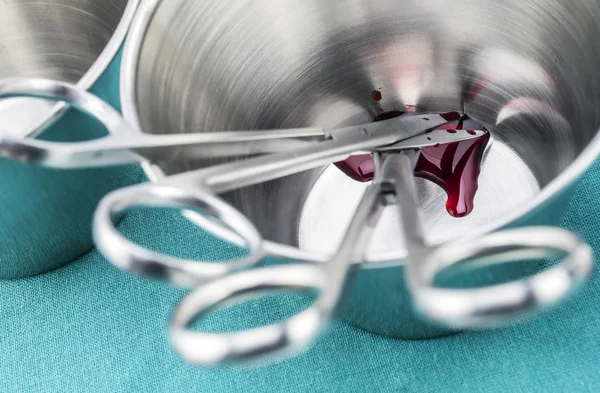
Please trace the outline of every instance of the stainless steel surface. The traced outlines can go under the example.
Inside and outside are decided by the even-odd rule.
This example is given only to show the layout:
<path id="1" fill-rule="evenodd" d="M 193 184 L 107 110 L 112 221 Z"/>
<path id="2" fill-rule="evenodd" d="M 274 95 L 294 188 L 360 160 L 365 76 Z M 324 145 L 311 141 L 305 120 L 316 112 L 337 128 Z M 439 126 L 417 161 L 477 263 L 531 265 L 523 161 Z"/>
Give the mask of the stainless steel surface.
<path id="1" fill-rule="evenodd" d="M 124 38 L 138 0 L 113 0 L 100 2 L 73 0 L 40 1 L 36 0 L 16 0 L 0 3 L 0 26 L 1 31 L 0 46 L 2 53 L 0 61 L 0 78 L 15 77 L 33 77 L 54 79 L 75 84 L 84 89 L 88 89 L 102 73 L 114 57 Z M 42 131 L 49 119 L 57 115 L 61 106 L 42 100 L 17 98 L 0 103 L 0 114 L 2 118 L 1 133 L 5 136 L 19 137 Z"/>
<path id="2" fill-rule="evenodd" d="M 207 130 L 257 129 L 319 125 L 327 128 L 369 122 L 382 110 L 402 110 L 409 104 L 429 111 L 465 109 L 469 115 L 489 127 L 498 144 L 516 152 L 542 188 L 550 185 L 577 157 L 596 134 L 599 123 L 596 69 L 595 16 L 600 4 L 578 4 L 567 7 L 558 1 L 536 1 L 474 2 L 463 0 L 447 8 L 444 1 L 386 1 L 276 2 L 267 0 L 211 3 L 177 0 L 168 2 L 152 1 L 146 4 L 135 27 L 124 58 L 123 79 L 124 114 L 136 128 L 149 133 L 177 133 Z M 297 247 L 299 213 L 321 169 L 229 194 L 225 197 L 251 218 L 267 239 Z M 494 206 L 485 232 L 511 221 L 535 207 L 560 186 L 556 181 L 548 192 L 514 206 Z M 157 162 L 152 168 L 170 174 L 215 163 L 191 160 L 184 163 Z M 564 25 L 572 20 L 587 29 L 567 30 Z M 377 102 L 371 97 L 374 90 L 380 91 L 383 98 Z M 279 211 L 276 220 L 266 211 Z M 562 183 L 574 180 L 574 176 L 564 177 Z M 489 206 L 480 204 L 477 209 L 488 210 Z M 483 178 L 482 183 L 497 181 Z"/>
<path id="3" fill-rule="evenodd" d="M 491 219 L 516 210 L 536 197 L 541 192 L 538 182 L 525 163 L 514 151 L 495 139 L 488 148 L 481 170 L 480 182 L 474 202 L 475 210 L 466 217 L 459 219 L 450 216 L 444 208 L 447 197 L 446 193 L 436 185 L 424 179 L 415 179 L 420 203 L 426 225 L 426 239 L 431 244 L 437 244 L 478 233 L 480 229 L 488 225 Z M 315 253 L 327 255 L 334 251 L 343 234 L 343 228 L 349 221 L 348 211 L 355 208 L 367 184 L 354 181 L 333 166 L 328 166 L 314 183 L 305 199 L 299 219 L 298 230 L 298 241 L 301 249 Z M 369 261 L 380 266 L 383 261 L 395 261 L 406 257 L 405 240 L 397 235 L 401 230 L 397 209 L 387 207 L 369 247 Z"/>
<path id="4" fill-rule="evenodd" d="M 558 223 L 577 180 L 598 156 L 600 145 L 597 132 L 600 121 L 600 77 L 596 70 L 600 59 L 599 25 L 600 5 L 594 2 L 565 3 L 558 0 L 457 1 L 451 4 L 441 0 L 408 0 L 256 1 L 154 0 L 145 3 L 126 46 L 122 76 L 123 112 L 136 131 L 157 134 L 220 130 L 282 128 L 318 125 L 329 128 L 369 122 L 382 111 L 411 109 L 414 105 L 427 112 L 461 110 L 486 126 L 495 138 L 483 166 L 494 176 L 482 176 L 480 189 L 503 190 L 502 185 L 520 184 L 519 189 L 477 202 L 474 214 L 479 214 L 476 224 L 464 219 L 451 222 L 442 236 L 426 228 L 431 243 L 474 238 L 503 227 Z M 403 319 L 403 311 L 409 307 L 402 281 L 405 249 L 390 241 L 382 253 L 370 254 L 358 275 L 347 319 L 368 330 L 401 337 L 423 337 L 439 335 L 440 331 L 428 331 L 413 318 Z M 325 175 L 322 168 L 223 195 L 227 200 L 249 217 L 272 247 L 287 253 L 290 259 L 302 252 L 315 260 L 327 260 L 327 253 L 306 253 L 306 246 L 299 244 L 301 220 L 309 196 Z M 156 162 L 145 166 L 152 179 L 216 163 L 212 161 L 194 160 L 181 163 Z M 419 181 L 418 195 L 432 195 L 421 205 L 443 200 L 441 192 Z M 316 208 L 311 217 L 330 220 L 326 208 Z M 383 99 L 375 101 L 373 91 L 379 91 Z M 380 225 L 395 222 L 383 216 Z M 445 211 L 441 202 L 434 216 Z M 334 231 L 342 233 L 343 222 Z M 463 230 L 463 225 L 471 225 L 472 230 Z"/>
<path id="5" fill-rule="evenodd" d="M 261 183 L 315 168 L 330 162 L 346 158 L 356 150 L 370 151 L 415 137 L 434 127 L 447 123 L 444 117 L 434 114 L 426 114 L 421 116 L 402 117 L 365 125 L 348 127 L 326 132 L 330 138 L 290 152 L 283 152 L 215 166 L 168 177 L 156 184 L 137 185 L 112 192 L 101 201 L 95 214 L 93 227 L 94 239 L 98 249 L 115 265 L 132 272 L 165 280 L 179 286 L 194 287 L 214 279 L 259 263 L 265 255 L 266 250 L 259 231 L 237 210 L 213 195 Z M 238 260 L 224 261 L 220 264 L 176 258 L 146 249 L 128 240 L 119 233 L 112 220 L 137 206 L 168 207 L 192 211 L 211 218 L 238 234 L 250 254 Z M 464 139 L 464 135 L 454 134 L 456 139 Z"/>
<path id="6" fill-rule="evenodd" d="M 85 90 L 91 90 L 113 105 L 119 104 L 115 93 L 116 71 L 120 59 L 118 54 L 140 0 L 83 1 L 79 0 L 13 0 L 0 2 L 0 79 L 15 77 L 44 77 L 70 82 Z M 126 183 L 123 175 L 104 171 L 61 173 L 41 168 L 19 166 L 5 160 L 0 165 L 0 203 L 6 212 L 2 217 L 3 226 L 0 230 L 0 278 L 18 278 L 37 274 L 54 269 L 79 257 L 93 246 L 89 223 L 95 206 L 102 195 L 118 185 Z M 64 105 L 29 98 L 13 98 L 0 102 L 0 137 L 18 137 L 38 135 L 43 131 L 45 137 L 61 139 L 90 137 L 88 132 L 99 131 L 93 122 L 85 125 L 69 113 L 62 117 Z"/>

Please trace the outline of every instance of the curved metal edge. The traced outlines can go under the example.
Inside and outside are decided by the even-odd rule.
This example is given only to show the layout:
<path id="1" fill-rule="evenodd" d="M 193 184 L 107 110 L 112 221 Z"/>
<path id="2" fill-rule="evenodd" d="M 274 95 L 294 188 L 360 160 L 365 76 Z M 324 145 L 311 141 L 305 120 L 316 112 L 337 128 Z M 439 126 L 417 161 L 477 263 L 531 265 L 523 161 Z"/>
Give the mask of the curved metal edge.
<path id="1" fill-rule="evenodd" d="M 578 290 L 589 278 L 593 270 L 593 250 L 575 234 L 562 229 L 550 227 L 528 227 L 496 232 L 471 242 L 457 242 L 442 246 L 430 254 L 418 266 L 408 265 L 408 283 L 414 298 L 417 309 L 426 319 L 453 329 L 478 329 L 505 325 L 554 306 Z M 445 269 L 470 259 L 479 259 L 489 265 L 512 261 L 516 262 L 553 256 L 552 250 L 566 253 L 559 263 L 543 271 L 527 277 L 505 283 L 483 287 L 464 289 L 452 289 L 436 287 L 434 283 L 436 276 Z"/>
<path id="2" fill-rule="evenodd" d="M 135 86 L 137 74 L 137 62 L 145 34 L 161 0 L 148 0 L 140 5 L 139 11 L 131 27 L 131 31 L 126 43 L 121 68 L 121 99 L 124 117 L 132 127 L 134 132 L 142 133 L 136 103 Z M 577 182 L 600 155 L 600 132 L 598 132 L 588 145 L 572 164 L 551 182 L 534 198 L 528 203 L 523 204 L 512 212 L 473 232 L 467 237 L 462 239 L 473 239 L 508 226 L 550 200 L 555 195 Z M 383 268 L 401 265 L 405 265 L 406 250 L 400 250 L 396 252 L 388 252 L 367 257 L 366 261 L 358 264 L 363 268 Z M 322 262 L 327 260 L 332 256 L 316 253 L 310 253 L 291 246 L 266 241 L 265 248 L 277 250 L 279 256 L 291 259 L 298 255 L 311 256 L 308 260 L 314 262 Z M 151 181 L 155 182 L 165 177 L 164 172 L 157 166 L 145 161 L 141 166 Z"/>
<path id="3" fill-rule="evenodd" d="M 136 15 L 131 24 L 129 35 L 125 41 L 120 72 L 120 93 L 123 115 L 132 128 L 134 132 L 141 133 L 141 126 L 135 104 L 136 100 L 136 94 L 135 85 L 137 73 L 137 59 L 142 46 L 145 34 L 161 0 L 145 0 L 139 7 Z M 158 179 L 165 176 L 158 168 L 154 169 L 150 168 L 150 165 L 146 165 L 145 170 L 149 177 Z M 151 172 L 156 172 L 156 176 Z"/>
<path id="4" fill-rule="evenodd" d="M 93 237 L 98 250 L 114 265 L 120 268 L 143 276 L 154 277 L 184 288 L 192 288 L 212 280 L 255 265 L 262 261 L 264 254 L 261 236 L 251 223 L 238 211 L 218 198 L 200 189 L 183 189 L 167 186 L 148 184 L 143 184 L 111 192 L 101 201 L 95 212 L 93 222 Z M 119 233 L 113 221 L 124 214 L 131 208 L 140 206 L 182 209 L 207 213 L 222 221 L 226 225 L 238 228 L 240 237 L 244 239 L 249 254 L 233 260 L 225 260 L 219 263 L 202 260 L 192 260 L 174 257 L 150 250 L 131 241 Z"/>
<path id="5" fill-rule="evenodd" d="M 120 76 L 120 96 L 123 115 L 130 126 L 130 130 L 136 133 L 142 133 L 140 121 L 135 104 L 136 100 L 136 93 L 135 86 L 137 71 L 137 59 L 142 46 L 143 40 L 151 20 L 154 15 L 161 0 L 145 0 L 139 7 L 136 15 L 131 24 L 129 35 L 125 41 L 121 63 Z M 164 178 L 165 174 L 158 166 L 154 165 L 148 161 L 143 161 L 141 166 L 150 181 L 155 183 Z"/>
<path id="6" fill-rule="evenodd" d="M 321 266 L 296 264 L 245 271 L 209 283 L 193 291 L 182 300 L 172 314 L 169 326 L 169 335 L 173 348 L 188 362 L 200 365 L 211 366 L 229 363 L 260 362 L 271 362 L 307 349 L 328 324 L 331 314 L 328 309 L 323 309 L 318 301 L 285 321 L 250 329 L 227 333 L 210 333 L 194 331 L 188 327 L 193 321 L 206 317 L 214 310 L 221 306 L 242 301 L 283 289 L 301 291 L 314 289 L 323 291 L 329 283 Z"/>
<path id="7" fill-rule="evenodd" d="M 88 91 L 106 70 L 115 57 L 124 42 L 141 0 L 129 0 L 121 19 L 110 40 L 96 60 L 80 80 L 75 85 L 77 88 Z M 33 136 L 44 130 L 47 125 L 61 115 L 69 107 L 63 103 L 57 103 L 50 114 L 31 129 L 25 136 Z"/>

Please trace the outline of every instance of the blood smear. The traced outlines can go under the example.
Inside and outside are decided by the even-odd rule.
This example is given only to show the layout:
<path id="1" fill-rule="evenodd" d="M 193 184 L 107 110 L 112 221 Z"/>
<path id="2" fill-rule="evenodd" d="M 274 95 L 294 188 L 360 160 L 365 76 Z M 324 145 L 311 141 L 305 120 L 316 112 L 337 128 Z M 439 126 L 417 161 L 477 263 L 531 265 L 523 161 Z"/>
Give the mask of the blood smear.
<path id="1" fill-rule="evenodd" d="M 481 137 L 464 141 L 424 148 L 415 168 L 415 175 L 435 183 L 443 189 L 447 195 L 446 209 L 451 216 L 459 218 L 469 215 L 474 210 L 474 200 L 477 190 L 483 155 L 490 140 L 490 135 L 486 134 Z M 365 154 L 352 156 L 346 160 L 335 164 L 345 174 L 356 181 L 365 182 L 372 180 L 374 175 L 374 162 L 371 154 Z M 454 133 L 466 126 L 478 129 L 482 128 L 471 120 L 462 118 L 437 128 L 447 130 Z M 374 121 L 381 121 L 400 116 L 404 113 L 396 110 L 383 113 L 376 117 Z M 466 131 L 473 134 L 472 130 Z"/>

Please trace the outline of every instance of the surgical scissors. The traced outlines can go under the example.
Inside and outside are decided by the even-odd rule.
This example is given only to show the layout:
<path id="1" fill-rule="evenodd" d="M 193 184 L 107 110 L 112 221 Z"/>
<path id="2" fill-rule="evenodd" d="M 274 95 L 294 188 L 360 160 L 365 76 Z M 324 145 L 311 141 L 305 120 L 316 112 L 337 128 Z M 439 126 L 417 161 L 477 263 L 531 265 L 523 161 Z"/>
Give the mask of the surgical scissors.
<path id="1" fill-rule="evenodd" d="M 305 147 L 292 151 L 266 155 L 188 172 L 168 177 L 157 183 L 133 186 L 112 192 L 103 199 L 97 209 L 94 221 L 94 233 L 96 245 L 111 262 L 122 268 L 144 275 L 152 275 L 180 286 L 194 287 L 207 281 L 256 264 L 262 260 L 265 254 L 262 238 L 257 229 L 242 214 L 215 195 L 218 194 L 316 168 L 344 159 L 356 151 L 371 151 L 383 146 L 398 145 L 398 149 L 404 149 L 403 141 L 412 149 L 415 145 L 411 138 L 419 136 L 431 128 L 449 122 L 442 115 L 428 114 L 388 120 L 383 122 L 329 131 L 332 138 L 321 142 L 314 142 Z M 137 206 L 160 206 L 195 212 L 215 219 L 225 227 L 230 229 L 243 240 L 249 255 L 235 262 L 219 264 L 175 258 L 148 250 L 124 238 L 115 228 L 112 219 Z M 469 134 L 465 132 L 461 138 L 468 138 Z"/>
<path id="2" fill-rule="evenodd" d="M 99 120 L 109 132 L 108 136 L 85 142 L 60 143 L 28 139 L 0 139 L 0 155 L 37 165 L 58 168 L 101 167 L 164 159 L 169 160 L 185 157 L 218 157 L 265 153 L 274 149 L 281 152 L 256 158 L 251 161 L 234 162 L 169 177 L 157 184 L 136 186 L 117 191 L 107 196 L 98 207 L 95 222 L 95 240 L 98 247 L 111 262 L 120 267 L 141 274 L 165 279 L 179 286 L 194 287 L 206 281 L 258 263 L 265 253 L 260 236 L 254 227 L 244 216 L 221 200 L 215 194 L 300 172 L 341 160 L 358 151 L 368 151 L 375 148 L 387 148 L 408 149 L 478 137 L 482 131 L 472 135 L 465 132 L 452 135 L 444 131 L 436 131 L 426 137 L 424 132 L 459 117 L 458 113 L 442 115 L 432 114 L 392 119 L 377 123 L 348 127 L 327 131 L 317 127 L 299 129 L 229 132 L 171 135 L 134 134 L 120 115 L 110 106 L 93 95 L 66 83 L 42 79 L 15 78 L 0 81 L 0 99 L 16 97 L 32 97 L 65 102 Z M 249 247 L 249 256 L 228 265 L 178 259 L 147 250 L 129 241 L 119 234 L 109 218 L 124 212 L 126 207 L 137 203 L 164 204 L 173 207 L 182 207 L 185 200 L 194 198 L 204 202 L 197 206 L 191 206 L 187 211 L 209 211 Z"/>
<path id="3" fill-rule="evenodd" d="M 223 132 L 200 134 L 166 135 L 139 135 L 130 131 L 127 124 L 116 111 L 93 95 L 68 84 L 49 80 L 20 78 L 0 81 L 0 99 L 14 97 L 34 97 L 66 102 L 100 120 L 109 132 L 109 136 L 87 142 L 59 143 L 28 139 L 16 140 L 0 139 L 0 154 L 36 165 L 64 168 L 74 168 L 104 166 L 141 162 L 147 158 L 176 159 L 172 152 L 183 149 L 196 157 L 209 157 L 265 152 L 265 142 L 281 142 L 282 152 L 258 157 L 248 161 L 234 162 L 169 177 L 156 184 L 144 184 L 116 191 L 105 197 L 98 207 L 94 226 L 95 242 L 101 252 L 115 265 L 140 274 L 165 279 L 179 286 L 194 287 L 204 282 L 259 263 L 265 253 L 261 237 L 253 226 L 244 216 L 217 197 L 216 194 L 319 167 L 343 159 L 356 152 L 383 148 L 408 149 L 478 137 L 484 132 L 449 134 L 442 130 L 425 136 L 425 132 L 459 117 L 459 113 L 418 115 L 326 131 L 321 128 L 261 131 Z M 179 259 L 148 250 L 129 241 L 118 233 L 111 219 L 136 204 L 163 205 L 182 209 L 191 199 L 199 203 L 184 210 L 208 213 L 238 236 L 248 248 L 248 256 L 232 263 L 212 263 Z M 310 140 L 296 139 L 309 136 Z"/>
<path id="4" fill-rule="evenodd" d="M 536 227 L 498 232 L 467 241 L 457 241 L 436 247 L 426 245 L 412 172 L 417 148 L 476 137 L 481 134 L 424 133 L 461 116 L 457 114 L 417 114 L 364 125 L 328 131 L 318 128 L 266 131 L 231 132 L 171 136 L 144 136 L 126 137 L 127 125 L 117 112 L 92 95 L 67 84 L 52 81 L 19 79 L 0 82 L 0 98 L 27 96 L 65 101 L 101 120 L 111 135 L 100 140 L 67 144 L 28 140 L 0 140 L 0 154 L 35 164 L 65 168 L 115 165 L 153 159 L 176 159 L 172 148 L 198 157 L 271 153 L 168 177 L 155 184 L 136 185 L 112 192 L 101 201 L 94 216 L 94 239 L 100 251 L 115 265 L 143 275 L 154 276 L 183 287 L 198 287 L 176 308 L 171 321 L 171 338 L 176 349 L 187 360 L 202 364 L 217 364 L 229 361 L 245 360 L 306 347 L 325 327 L 340 303 L 350 263 L 360 261 L 381 207 L 393 203 L 399 207 L 402 228 L 408 251 L 407 278 L 417 309 L 430 320 L 456 328 L 473 328 L 503 323 L 509 319 L 554 304 L 579 286 L 592 272 L 592 251 L 572 233 L 560 229 Z M 304 263 L 244 270 L 259 263 L 265 255 L 264 241 L 256 227 L 238 211 L 216 195 L 221 193 L 326 165 L 362 151 L 373 152 L 376 166 L 376 180 L 368 187 L 337 252 L 331 260 L 320 265 Z M 167 207 L 196 212 L 213 219 L 240 236 L 247 250 L 247 256 L 220 264 L 174 258 L 136 245 L 122 236 L 115 227 L 113 219 L 135 206 Z M 222 303 L 252 292 L 283 288 L 320 290 L 320 296 L 312 307 L 282 323 L 241 332 L 224 334 L 193 332 L 186 327 L 197 317 L 201 317 Z M 549 256 L 562 258 L 561 262 L 536 275 L 513 282 L 473 289 L 438 288 L 433 284 L 437 274 L 449 266 L 472 260 L 488 263 L 502 263 Z M 282 146 L 260 147 L 263 141 L 283 142 Z M 243 144 L 260 141 L 248 149 Z"/>
<path id="5" fill-rule="evenodd" d="M 505 323 L 511 318 L 552 305 L 576 288 L 589 276 L 592 266 L 591 250 L 575 236 L 561 229 L 537 227 L 499 232 L 466 242 L 443 245 L 436 249 L 426 245 L 413 174 L 416 152 L 388 152 L 374 153 L 376 169 L 374 181 L 365 191 L 335 255 L 323 265 L 300 263 L 266 267 L 234 273 L 201 286 L 183 299 L 173 313 L 170 324 L 170 335 L 173 346 L 182 357 L 192 363 L 207 365 L 268 359 L 306 349 L 329 323 L 343 302 L 342 296 L 348 283 L 346 278 L 352 263 L 363 259 L 363 254 L 383 207 L 395 203 L 400 209 L 401 227 L 408 246 L 408 281 L 418 311 L 433 321 L 455 328 L 473 328 Z M 258 292 L 262 295 L 277 292 L 283 289 L 303 291 L 316 290 L 320 292 L 315 302 L 308 308 L 282 322 L 243 331 L 223 333 L 208 333 L 189 330 L 188 325 L 225 303 L 230 306 Z M 433 283 L 435 276 L 446 267 L 474 258 L 489 263 L 517 261 L 530 257 L 555 256 L 556 250 L 567 254 L 563 262 L 530 278 L 489 287 L 472 289 L 454 289 L 436 288 Z"/>

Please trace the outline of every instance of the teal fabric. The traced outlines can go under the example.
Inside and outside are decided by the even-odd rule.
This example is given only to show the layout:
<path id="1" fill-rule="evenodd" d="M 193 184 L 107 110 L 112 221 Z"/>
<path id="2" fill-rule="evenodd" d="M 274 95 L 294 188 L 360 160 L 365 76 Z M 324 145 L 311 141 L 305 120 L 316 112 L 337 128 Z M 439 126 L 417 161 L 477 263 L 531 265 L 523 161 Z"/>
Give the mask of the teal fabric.
<path id="1" fill-rule="evenodd" d="M 3 159 L 0 164 L 0 278 L 20 277 L 47 271 L 69 262 L 92 249 L 90 220 L 98 202 L 108 191 L 141 181 L 143 175 L 138 168 L 60 171 L 24 165 Z M 104 126 L 75 110 L 70 110 L 45 130 L 40 139 L 59 141 L 75 141 L 104 135 Z M 120 110 L 118 91 L 120 52 L 108 69 L 93 87 L 91 91 Z"/>
<path id="2" fill-rule="evenodd" d="M 192 367 L 180 360 L 168 346 L 166 326 L 169 314 L 185 292 L 119 271 L 93 251 L 70 265 L 44 275 L 25 279 L 0 282 L 0 319 L 4 326 L 0 334 L 0 392 L 190 392 L 300 392 L 323 391 L 337 392 L 388 391 L 426 392 L 512 392 L 599 392 L 600 387 L 600 277 L 597 272 L 584 291 L 561 306 L 526 323 L 486 332 L 466 333 L 429 341 L 397 341 L 369 334 L 347 325 L 338 324 L 311 350 L 296 358 L 259 369 L 231 367 L 217 370 Z M 143 244 L 179 255 L 214 258 L 237 251 L 192 228 L 176 213 L 163 211 L 152 213 L 142 211 L 126 217 L 121 226 L 124 233 Z M 597 203 L 600 199 L 600 163 L 584 178 L 563 225 L 584 235 L 596 250 L 600 249 L 600 238 Z M 278 300 L 268 300 L 220 314 L 221 322 L 211 321 L 210 328 L 217 329 L 223 324 L 253 324 L 278 317 Z M 304 301 L 288 299 L 288 306 Z"/>

